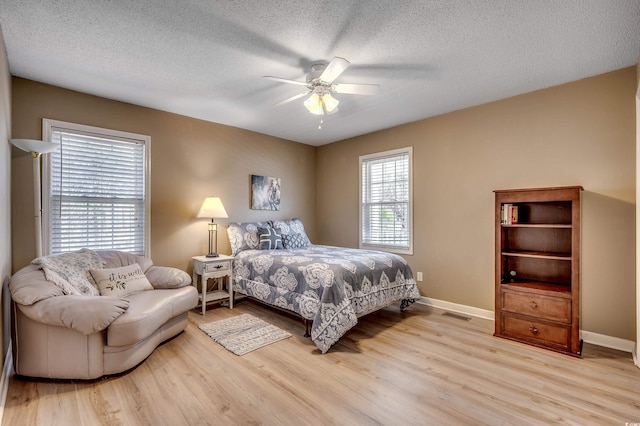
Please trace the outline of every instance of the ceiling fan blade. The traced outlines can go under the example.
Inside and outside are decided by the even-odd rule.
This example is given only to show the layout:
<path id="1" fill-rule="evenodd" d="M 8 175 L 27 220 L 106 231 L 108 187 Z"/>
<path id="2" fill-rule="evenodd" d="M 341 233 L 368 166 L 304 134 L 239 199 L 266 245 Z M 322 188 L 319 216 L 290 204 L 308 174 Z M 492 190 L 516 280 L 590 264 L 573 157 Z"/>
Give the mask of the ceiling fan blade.
<path id="1" fill-rule="evenodd" d="M 274 107 L 277 106 L 285 104 L 305 96 L 311 93 L 311 91 L 305 91 L 307 92 L 300 93 L 291 97 L 285 99 L 273 105 Z"/>
<path id="2" fill-rule="evenodd" d="M 331 84 L 341 73 L 345 71 L 350 64 L 348 60 L 338 57 L 334 57 L 326 67 L 322 73 L 318 79 L 326 83 Z"/>
<path id="3" fill-rule="evenodd" d="M 305 82 L 287 79 L 271 76 L 263 76 L 263 78 L 270 79 L 276 81 L 285 83 L 298 85 L 307 86 L 307 83 Z"/>
<path id="4" fill-rule="evenodd" d="M 355 84 L 344 83 L 340 84 L 336 84 L 332 86 L 332 90 L 336 93 L 354 94 L 363 95 L 374 95 L 379 93 L 380 86 L 375 84 Z"/>

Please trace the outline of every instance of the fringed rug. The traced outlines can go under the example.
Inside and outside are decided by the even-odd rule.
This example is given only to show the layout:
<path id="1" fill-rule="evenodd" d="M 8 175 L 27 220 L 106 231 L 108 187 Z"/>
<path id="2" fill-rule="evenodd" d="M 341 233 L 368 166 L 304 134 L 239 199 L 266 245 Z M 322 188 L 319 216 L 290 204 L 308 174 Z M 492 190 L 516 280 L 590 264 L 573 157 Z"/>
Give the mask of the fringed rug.
<path id="1" fill-rule="evenodd" d="M 249 314 L 243 314 L 241 315 L 205 324 L 199 326 L 200 329 L 218 343 L 236 355 L 243 355 L 254 350 L 286 338 L 290 337 L 291 334 L 279 328 Z"/>

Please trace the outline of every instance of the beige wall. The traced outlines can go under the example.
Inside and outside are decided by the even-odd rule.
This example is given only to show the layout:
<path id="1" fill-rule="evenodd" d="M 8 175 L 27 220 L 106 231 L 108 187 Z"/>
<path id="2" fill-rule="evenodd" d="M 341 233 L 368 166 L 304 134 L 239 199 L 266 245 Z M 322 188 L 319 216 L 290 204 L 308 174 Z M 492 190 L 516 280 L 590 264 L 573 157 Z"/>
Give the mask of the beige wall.
<path id="1" fill-rule="evenodd" d="M 415 243 L 413 256 L 406 256 L 414 270 L 424 272 L 425 280 L 420 285 L 425 296 L 489 310 L 493 310 L 493 189 L 581 184 L 585 188 L 583 208 L 582 329 L 629 340 L 635 340 L 635 184 L 634 99 L 637 72 L 634 67 L 461 111 L 317 148 L 233 128 L 79 93 L 18 78 L 13 79 L 13 137 L 40 138 L 42 117 L 151 135 L 152 139 L 152 256 L 155 262 L 190 270 L 190 256 L 206 252 L 206 223 L 193 218 L 204 195 L 221 195 L 231 219 L 239 221 L 298 216 L 304 220 L 313 242 L 357 247 L 358 241 L 358 155 L 407 146 L 414 146 Z M 31 260 L 33 251 L 30 157 L 14 151 L 12 162 L 13 266 L 15 270 Z M 277 175 L 283 178 L 282 211 L 272 213 L 249 210 L 249 174 Z M 230 252 L 225 231 L 220 232 L 220 252 Z"/>
<path id="2" fill-rule="evenodd" d="M 315 227 L 316 217 L 314 188 L 316 172 L 316 148 L 252 132 L 71 91 L 32 81 L 13 77 L 13 136 L 25 138 L 41 138 L 41 118 L 46 118 L 143 134 L 151 135 L 151 256 L 155 264 L 179 267 L 191 271 L 191 256 L 207 253 L 208 238 L 206 220 L 197 220 L 195 216 L 204 198 L 211 195 L 220 196 L 230 217 L 228 220 L 217 220 L 221 225 L 233 221 L 246 221 L 301 217 L 312 240 L 316 236 Z M 13 265 L 14 271 L 31 261 L 35 254 L 32 220 L 33 201 L 32 196 L 31 158 L 25 153 L 13 159 L 12 189 L 13 197 Z M 281 211 L 275 212 L 250 210 L 249 180 L 251 174 L 275 176 L 282 178 Z M 219 226 L 218 252 L 231 253 L 225 227 Z"/>
<path id="3" fill-rule="evenodd" d="M 0 293 L 0 309 L 2 313 L 0 317 L 0 340 L 2 344 L 2 351 L 0 365 L 3 365 L 10 338 L 10 297 L 7 292 L 7 285 L 12 273 L 11 266 L 11 222 L 10 207 L 11 197 L 10 193 L 11 147 L 9 140 L 11 136 L 11 110 L 10 106 L 11 94 L 11 80 L 1 26 L 0 29 L 0 279 L 2 283 L 2 293 Z"/>
<path id="4" fill-rule="evenodd" d="M 632 67 L 595 77 L 495 102 L 324 146 L 318 149 L 317 192 L 319 243 L 358 247 L 358 159 L 360 155 L 413 145 L 414 185 L 414 256 L 406 256 L 414 271 L 425 273 L 420 292 L 427 297 L 489 310 L 494 308 L 494 189 L 579 185 L 584 186 L 582 249 L 582 329 L 635 341 L 635 115 L 636 69 Z"/>
<path id="5" fill-rule="evenodd" d="M 640 276 L 638 273 L 638 266 L 640 263 L 640 252 L 636 249 L 636 344 L 634 350 L 634 361 L 636 366 L 640 367 L 640 282 Z M 640 61 L 636 66 L 636 79 L 637 85 L 635 101 L 636 105 L 636 167 L 640 164 Z M 636 168 L 636 199 L 640 198 L 640 171 Z M 636 248 L 640 244 L 640 229 L 636 228 Z M 636 207 L 636 224 L 640 223 L 640 210 Z"/>

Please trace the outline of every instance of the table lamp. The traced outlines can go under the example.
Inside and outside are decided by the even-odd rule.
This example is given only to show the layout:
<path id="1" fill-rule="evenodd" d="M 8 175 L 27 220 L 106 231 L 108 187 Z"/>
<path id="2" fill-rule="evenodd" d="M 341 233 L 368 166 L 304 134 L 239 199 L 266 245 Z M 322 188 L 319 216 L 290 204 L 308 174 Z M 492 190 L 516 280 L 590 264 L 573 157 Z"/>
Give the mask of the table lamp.
<path id="1" fill-rule="evenodd" d="M 218 257 L 217 248 L 217 225 L 214 221 L 215 218 L 228 218 L 227 213 L 219 197 L 207 197 L 203 202 L 197 214 L 197 218 L 211 218 L 208 228 L 209 230 L 209 244 L 208 249 L 209 253 L 205 257 Z M 215 249 L 213 247 L 215 243 Z"/>

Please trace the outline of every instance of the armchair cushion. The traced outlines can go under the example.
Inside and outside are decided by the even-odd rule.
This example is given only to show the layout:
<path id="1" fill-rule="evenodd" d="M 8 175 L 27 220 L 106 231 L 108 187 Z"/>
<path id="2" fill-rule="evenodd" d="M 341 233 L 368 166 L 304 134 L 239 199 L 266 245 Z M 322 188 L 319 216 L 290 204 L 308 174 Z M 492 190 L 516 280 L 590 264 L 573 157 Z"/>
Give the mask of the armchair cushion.
<path id="1" fill-rule="evenodd" d="M 153 264 L 152 260 L 143 256 L 114 250 L 102 250 L 97 252 L 100 257 L 104 260 L 104 268 L 113 268 L 130 265 L 134 263 L 139 264 L 142 269 L 142 271 L 146 273 L 147 271 Z"/>
<path id="2" fill-rule="evenodd" d="M 35 321 L 51 325 L 68 327 L 86 335 L 94 333 L 105 329 L 117 318 L 121 316 L 128 308 L 130 303 L 128 300 L 111 297 L 97 296 L 88 296 L 67 295 L 58 297 L 52 297 L 28 306 L 24 305 L 17 305 L 26 316 Z"/>
<path id="3" fill-rule="evenodd" d="M 178 289 L 168 289 L 149 291 L 144 291 L 130 294 L 126 297 L 130 302 L 130 306 L 126 314 L 115 319 L 109 326 L 107 330 L 107 345 L 111 347 L 130 345 L 145 339 L 165 323 L 176 316 L 191 309 L 197 304 L 198 296 L 195 287 L 189 286 Z"/>
<path id="4" fill-rule="evenodd" d="M 153 265 L 147 269 L 145 274 L 149 280 L 154 289 L 167 289 L 178 288 L 190 285 L 191 283 L 191 277 L 184 271 L 173 267 L 157 266 Z"/>

